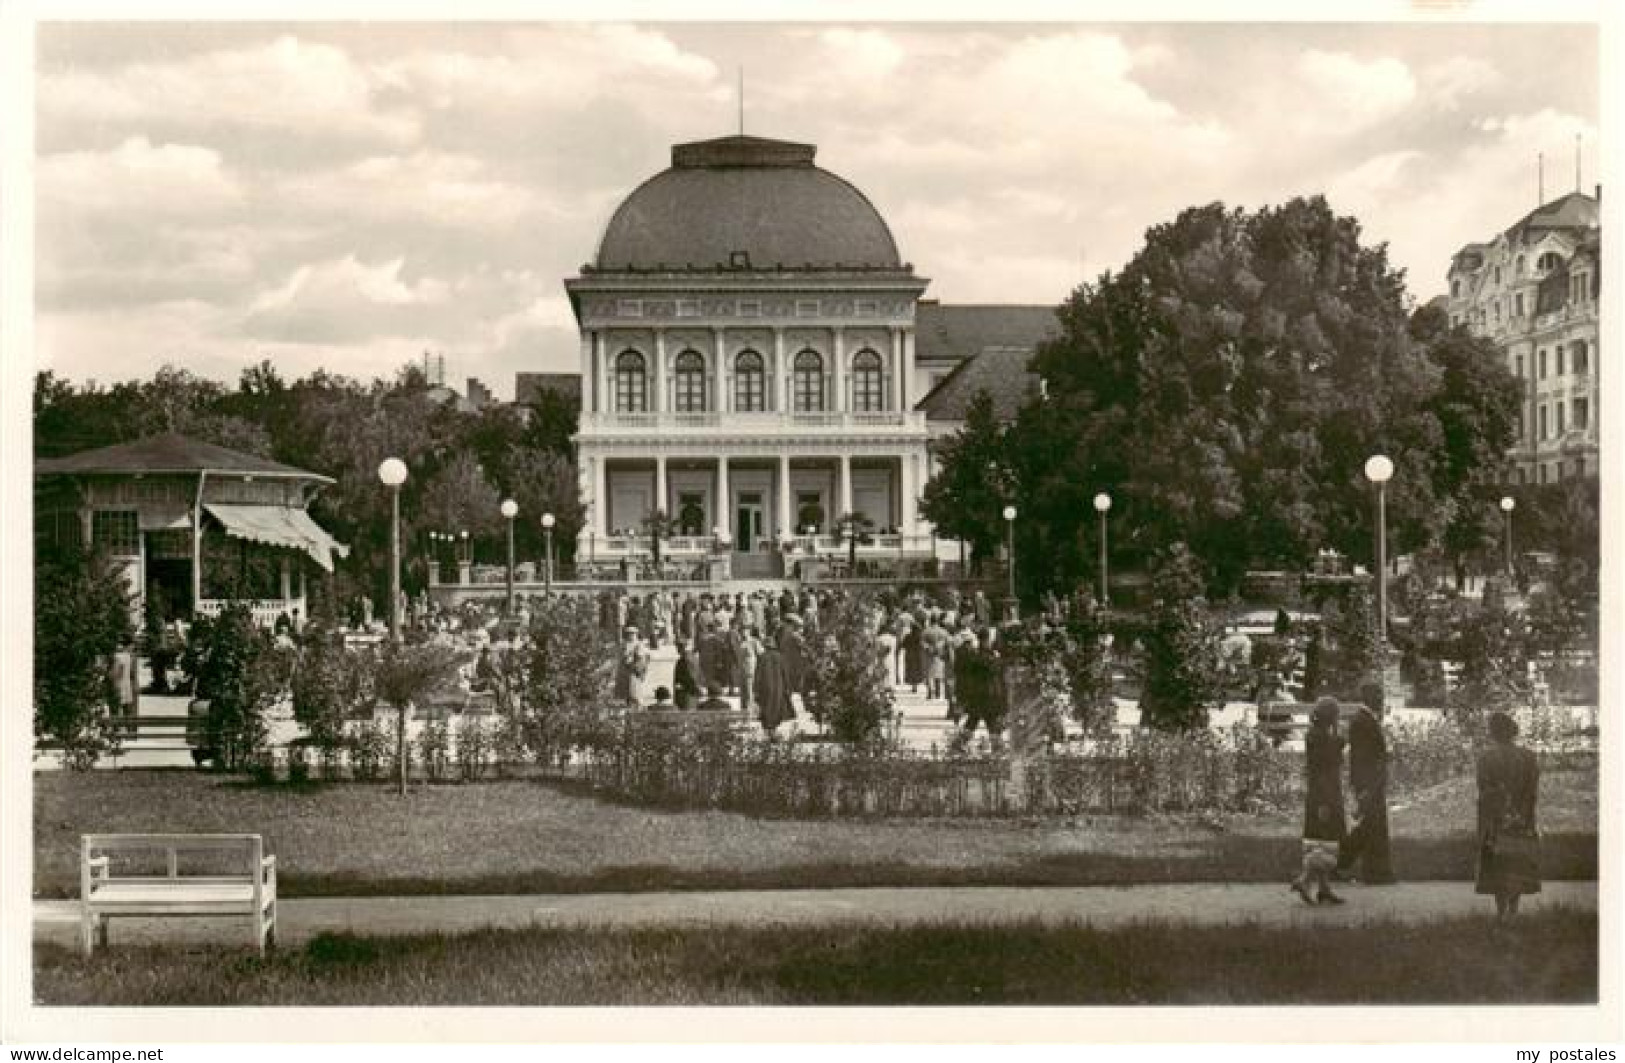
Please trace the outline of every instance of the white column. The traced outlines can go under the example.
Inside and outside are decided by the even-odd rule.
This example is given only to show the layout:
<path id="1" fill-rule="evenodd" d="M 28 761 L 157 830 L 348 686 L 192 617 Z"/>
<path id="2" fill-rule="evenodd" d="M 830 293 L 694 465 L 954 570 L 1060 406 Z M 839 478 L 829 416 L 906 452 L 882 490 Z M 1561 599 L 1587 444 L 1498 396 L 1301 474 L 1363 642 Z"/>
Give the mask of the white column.
<path id="1" fill-rule="evenodd" d="M 664 455 L 656 456 L 656 487 L 654 508 L 669 515 L 666 458 Z"/>
<path id="2" fill-rule="evenodd" d="M 597 410 L 597 389 L 593 358 L 593 348 L 590 330 L 583 329 L 580 338 L 580 369 L 582 381 L 581 409 L 584 414 Z"/>
<path id="3" fill-rule="evenodd" d="M 774 327 L 774 346 L 771 381 L 768 389 L 768 409 L 779 412 L 788 412 L 789 406 L 781 398 L 787 394 L 787 375 L 785 364 L 785 339 L 783 327 Z"/>
<path id="4" fill-rule="evenodd" d="M 592 330 L 593 359 L 595 370 L 595 390 L 598 401 L 598 409 L 602 412 L 614 412 L 614 392 L 610 385 L 610 377 L 607 361 L 605 338 L 601 330 Z"/>
<path id="5" fill-rule="evenodd" d="M 776 533 L 778 538 L 794 534 L 791 497 L 789 456 L 782 453 L 779 457 L 778 480 L 778 526 Z"/>
<path id="6" fill-rule="evenodd" d="M 607 457 L 600 456 L 594 459 L 592 472 L 594 479 L 592 494 L 593 505 L 591 515 L 592 525 L 599 536 L 607 535 L 609 530 L 610 502 L 608 490 Z"/>
<path id="7" fill-rule="evenodd" d="M 665 396 L 666 380 L 666 362 L 665 329 L 655 329 L 655 362 L 654 389 L 652 399 L 652 412 L 660 413 L 665 412 L 667 405 Z"/>
<path id="8" fill-rule="evenodd" d="M 714 507 L 714 525 L 722 528 L 730 537 L 733 533 L 729 476 L 729 459 L 725 454 L 718 457 L 717 474 L 717 495 Z"/>
<path id="9" fill-rule="evenodd" d="M 915 366 L 914 330 L 904 329 L 902 335 L 904 371 L 902 375 L 900 387 L 900 407 L 904 412 L 912 409 L 914 400 L 913 393 Z"/>
<path id="10" fill-rule="evenodd" d="M 852 490 L 851 457 L 849 453 L 844 452 L 840 455 L 839 464 L 839 511 L 838 516 L 852 513 Z"/>
<path id="11" fill-rule="evenodd" d="M 713 360 L 714 384 L 712 410 L 719 413 L 725 411 L 725 330 L 721 328 L 714 328 L 714 355 Z"/>
<path id="12" fill-rule="evenodd" d="M 894 325 L 891 329 L 891 351 L 888 366 L 889 384 L 886 400 L 888 410 L 896 410 L 902 408 L 900 404 L 902 368 L 902 330 Z"/>
<path id="13" fill-rule="evenodd" d="M 831 411 L 840 412 L 851 408 L 845 396 L 845 357 L 844 328 L 837 327 L 832 330 L 833 336 L 834 376 L 833 374 L 834 392 L 830 405 Z"/>
<path id="14" fill-rule="evenodd" d="M 916 518 L 916 496 L 917 492 L 916 471 L 913 455 L 905 454 L 900 457 L 900 523 L 899 530 L 905 537 L 914 534 Z"/>

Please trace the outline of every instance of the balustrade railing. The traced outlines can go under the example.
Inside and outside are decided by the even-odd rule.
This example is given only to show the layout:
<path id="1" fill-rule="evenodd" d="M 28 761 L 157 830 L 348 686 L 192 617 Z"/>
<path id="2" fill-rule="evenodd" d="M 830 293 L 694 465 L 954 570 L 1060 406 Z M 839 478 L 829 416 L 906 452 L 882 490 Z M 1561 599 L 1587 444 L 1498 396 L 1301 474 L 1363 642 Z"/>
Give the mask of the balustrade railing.
<path id="1" fill-rule="evenodd" d="M 879 428 L 924 428 L 924 414 L 918 411 L 890 411 L 754 412 L 718 411 L 693 413 L 663 412 L 586 412 L 580 417 L 582 431 L 639 431 L 662 432 L 715 429 L 772 431 L 790 428 L 870 429 Z"/>
<path id="2" fill-rule="evenodd" d="M 247 600 L 219 599 L 199 599 L 195 611 L 198 615 L 217 617 L 231 604 L 244 604 L 248 607 L 251 617 L 257 626 L 273 628 L 281 617 L 296 625 L 300 624 L 307 615 L 305 597 L 285 599 L 257 599 Z"/>

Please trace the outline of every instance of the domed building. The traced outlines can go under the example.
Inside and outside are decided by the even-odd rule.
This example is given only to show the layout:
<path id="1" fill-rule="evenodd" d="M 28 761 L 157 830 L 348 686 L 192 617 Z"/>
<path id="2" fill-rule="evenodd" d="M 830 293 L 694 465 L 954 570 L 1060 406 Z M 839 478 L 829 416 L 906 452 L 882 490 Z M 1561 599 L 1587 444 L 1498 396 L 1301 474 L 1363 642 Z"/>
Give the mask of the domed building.
<path id="1" fill-rule="evenodd" d="M 784 576 L 786 559 L 842 556 L 841 516 L 859 513 L 874 536 L 859 552 L 905 562 L 929 561 L 942 549 L 918 514 L 918 499 L 930 470 L 931 421 L 925 395 L 977 350 L 953 349 L 993 312 L 1020 318 L 1012 342 L 1027 349 L 1055 324 L 1049 307 L 941 308 L 921 298 L 928 284 L 902 257 L 887 222 L 857 187 L 815 164 L 814 146 L 747 136 L 674 145 L 669 167 L 634 189 L 612 214 L 592 262 L 565 283 L 581 332 L 581 416 L 577 444 L 587 518 L 575 555 L 578 563 L 603 568 L 650 554 L 649 516 L 662 511 L 673 523 L 664 555 L 711 559 L 736 577 Z M 915 340 L 927 316 L 936 349 L 922 357 Z"/>

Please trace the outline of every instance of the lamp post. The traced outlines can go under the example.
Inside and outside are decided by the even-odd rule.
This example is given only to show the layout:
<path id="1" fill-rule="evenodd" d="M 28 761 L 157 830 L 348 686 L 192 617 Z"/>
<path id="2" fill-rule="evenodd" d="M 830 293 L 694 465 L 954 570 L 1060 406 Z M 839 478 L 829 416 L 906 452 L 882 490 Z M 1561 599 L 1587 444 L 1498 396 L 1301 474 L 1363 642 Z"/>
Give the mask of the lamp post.
<path id="1" fill-rule="evenodd" d="M 460 539 L 460 543 L 458 553 L 458 559 L 459 563 L 471 563 L 472 559 L 470 539 L 468 530 L 464 529 L 459 533 Z"/>
<path id="2" fill-rule="evenodd" d="M 1011 505 L 1006 505 L 1001 512 L 1007 526 L 1007 560 L 1008 594 L 1013 610 L 1016 597 L 1015 569 L 1016 563 L 1016 558 L 1014 550 L 1014 522 L 1017 516 L 1017 509 Z"/>
<path id="3" fill-rule="evenodd" d="M 1504 515 L 1506 566 L 1508 579 L 1512 580 L 1514 573 L 1514 559 L 1512 537 L 1512 522 L 1513 514 L 1516 504 L 1515 499 L 1510 496 L 1504 496 L 1500 501 L 1499 506 Z"/>
<path id="4" fill-rule="evenodd" d="M 544 591 L 550 596 L 553 572 L 553 557 L 552 536 L 556 518 L 550 513 L 544 513 L 541 519 L 541 525 L 544 531 L 545 549 Z"/>
<path id="5" fill-rule="evenodd" d="M 1107 515 L 1112 505 L 1112 500 L 1109 494 L 1100 491 L 1093 499 L 1093 505 L 1099 516 L 1100 530 L 1099 539 L 1100 561 L 1099 570 L 1100 583 L 1097 600 L 1103 608 L 1108 605 L 1109 597 L 1108 545 L 1107 540 Z"/>
<path id="6" fill-rule="evenodd" d="M 512 617 L 515 610 L 515 585 L 514 520 L 518 512 L 518 506 L 511 498 L 501 502 L 500 512 L 507 521 L 506 605 L 506 615 Z"/>
<path id="7" fill-rule="evenodd" d="M 1377 487 L 1377 533 L 1376 556 L 1378 580 L 1379 635 L 1382 645 L 1386 647 L 1388 628 L 1387 618 L 1388 606 L 1387 599 L 1385 485 L 1393 475 L 1394 467 L 1392 462 L 1386 455 L 1376 454 L 1368 459 L 1364 467 L 1365 476 Z"/>
<path id="8" fill-rule="evenodd" d="M 391 490 L 391 508 L 390 617 L 390 634 L 392 641 L 399 642 L 401 635 L 401 612 L 400 605 L 401 589 L 400 556 L 400 488 L 407 478 L 407 468 L 404 462 L 397 458 L 391 457 L 385 459 L 378 468 L 378 474 L 381 482 Z"/>

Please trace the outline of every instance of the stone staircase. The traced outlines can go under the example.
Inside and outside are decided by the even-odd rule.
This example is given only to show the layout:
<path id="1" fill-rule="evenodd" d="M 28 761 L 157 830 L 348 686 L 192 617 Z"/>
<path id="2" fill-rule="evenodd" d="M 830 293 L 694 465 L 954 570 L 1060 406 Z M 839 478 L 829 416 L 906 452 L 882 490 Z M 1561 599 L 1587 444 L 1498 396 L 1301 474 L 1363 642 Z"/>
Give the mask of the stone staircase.
<path id="1" fill-rule="evenodd" d="M 777 554 L 769 552 L 744 552 L 736 551 L 731 554 L 730 563 L 730 579 L 736 582 L 762 579 L 773 580 L 782 580 L 784 575 L 782 557 Z"/>

